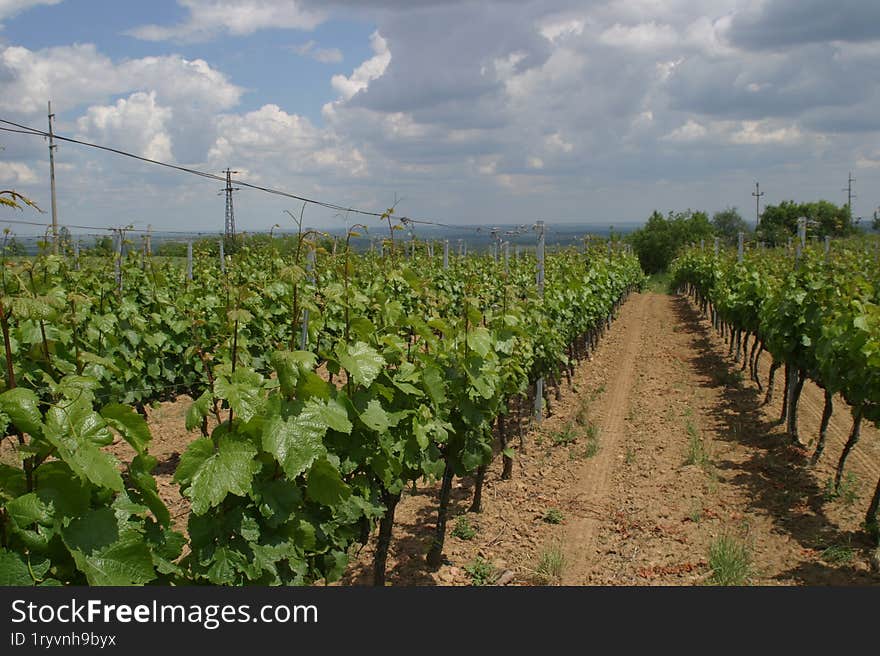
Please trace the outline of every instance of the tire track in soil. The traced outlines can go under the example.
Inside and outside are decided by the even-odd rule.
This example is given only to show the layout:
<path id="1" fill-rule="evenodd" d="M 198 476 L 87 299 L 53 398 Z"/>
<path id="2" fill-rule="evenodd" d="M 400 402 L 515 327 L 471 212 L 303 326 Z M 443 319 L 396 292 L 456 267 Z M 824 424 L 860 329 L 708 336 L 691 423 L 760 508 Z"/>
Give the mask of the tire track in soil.
<path id="1" fill-rule="evenodd" d="M 641 350 L 651 296 L 639 293 L 628 303 L 614 327 L 625 332 L 620 346 L 603 344 L 596 358 L 601 361 L 613 356 L 620 358 L 610 364 L 614 371 L 601 401 L 595 409 L 602 417 L 599 434 L 601 445 L 599 453 L 592 459 L 583 464 L 574 493 L 575 498 L 570 507 L 579 513 L 570 519 L 563 538 L 563 549 L 568 566 L 561 582 L 566 585 L 583 584 L 594 565 L 597 554 L 597 536 L 607 509 L 607 488 L 617 460 L 617 445 L 624 433 L 625 418 L 629 408 L 630 394 L 636 379 L 635 372 L 636 356 Z"/>

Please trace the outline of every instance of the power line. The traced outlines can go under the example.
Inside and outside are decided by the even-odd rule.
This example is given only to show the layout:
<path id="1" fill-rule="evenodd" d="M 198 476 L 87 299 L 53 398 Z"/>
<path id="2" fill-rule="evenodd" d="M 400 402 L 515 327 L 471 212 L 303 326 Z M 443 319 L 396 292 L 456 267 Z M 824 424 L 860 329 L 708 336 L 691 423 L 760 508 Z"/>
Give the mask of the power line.
<path id="1" fill-rule="evenodd" d="M 289 198 L 335 211 L 379 218 L 388 218 L 388 212 L 380 212 L 348 207 L 331 202 L 314 199 L 290 192 L 230 178 L 207 172 L 142 156 L 123 150 L 86 141 L 53 134 L 8 120 L 0 119 L 0 123 L 13 127 L 12 128 L 0 126 L 0 131 L 4 131 L 48 138 L 97 149 L 151 164 L 225 183 L 233 183 L 249 189 Z M 479 232 L 481 228 L 473 228 L 468 226 L 445 223 L 428 219 L 405 216 L 396 217 L 403 225 L 410 224 L 426 225 Z M 94 228 L 102 230 L 108 228 Z M 172 233 L 175 231 L 162 231 Z"/>

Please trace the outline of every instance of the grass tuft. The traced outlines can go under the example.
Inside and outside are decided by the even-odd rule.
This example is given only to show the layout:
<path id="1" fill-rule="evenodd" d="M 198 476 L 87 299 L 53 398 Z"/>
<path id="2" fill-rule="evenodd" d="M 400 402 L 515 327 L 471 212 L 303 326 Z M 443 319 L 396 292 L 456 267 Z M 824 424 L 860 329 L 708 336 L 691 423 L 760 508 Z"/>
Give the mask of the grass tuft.
<path id="1" fill-rule="evenodd" d="M 724 533 L 710 544 L 708 560 L 712 573 L 708 581 L 712 584 L 722 586 L 741 586 L 746 584 L 752 573 L 752 560 L 749 546 L 732 536 Z"/>
<path id="2" fill-rule="evenodd" d="M 536 572 L 541 582 L 546 585 L 556 584 L 557 586 L 561 581 L 566 565 L 566 560 L 560 545 L 555 544 L 544 549 L 540 554 Z"/>

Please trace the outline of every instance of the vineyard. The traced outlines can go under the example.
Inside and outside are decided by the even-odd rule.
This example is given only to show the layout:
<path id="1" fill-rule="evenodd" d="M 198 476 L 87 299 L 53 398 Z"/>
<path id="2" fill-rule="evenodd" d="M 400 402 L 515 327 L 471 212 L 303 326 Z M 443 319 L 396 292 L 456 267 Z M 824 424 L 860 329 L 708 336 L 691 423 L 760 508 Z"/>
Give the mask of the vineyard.
<path id="1" fill-rule="evenodd" d="M 878 286 L 873 252 L 859 241 L 737 252 L 693 247 L 674 261 L 670 276 L 679 296 L 644 293 L 645 277 L 633 253 L 606 244 L 535 251 L 455 254 L 439 243 L 382 244 L 381 249 L 358 253 L 344 241 L 335 248 L 306 232 L 284 250 L 271 241 L 246 243 L 226 254 L 203 242 L 185 259 L 133 251 L 124 256 L 53 255 L 5 260 L 3 268 L 0 484 L 0 583 L 7 585 L 304 585 L 335 582 L 380 584 L 398 583 L 486 583 L 499 578 L 491 559 L 504 564 L 508 582 L 685 583 L 717 576 L 718 565 L 702 557 L 745 516 L 768 537 L 785 528 L 798 548 L 767 538 L 765 553 L 789 549 L 770 578 L 791 582 L 863 582 L 864 572 L 790 568 L 804 554 L 853 559 L 858 544 L 877 544 L 879 487 L 875 435 L 880 415 Z M 171 407 L 184 410 L 157 437 L 155 417 Z M 534 574 L 555 553 L 559 563 L 553 575 Z M 857 495 L 855 480 L 871 485 Z"/>
<path id="2" fill-rule="evenodd" d="M 4 350 L 0 418 L 4 432 L 0 484 L 0 585 L 297 584 L 336 580 L 344 573 L 352 546 L 375 538 L 374 583 L 383 584 L 397 505 L 406 487 L 418 481 L 439 481 L 429 565 L 441 563 L 453 478 L 475 475 L 473 507 L 479 510 L 482 479 L 496 454 L 508 479 L 517 448 L 511 426 L 528 421 L 594 349 L 627 296 L 644 283 L 637 259 L 623 250 L 596 248 L 510 258 L 434 256 L 433 247 L 404 255 L 391 244 L 381 253 L 355 254 L 346 246 L 331 254 L 301 234 L 295 253 L 285 257 L 271 247 L 247 248 L 223 258 L 196 250 L 192 266 L 130 253 L 125 259 L 51 256 L 4 262 L 0 320 Z M 184 427 L 194 436 L 177 463 L 173 479 L 190 504 L 185 524 L 178 530 L 156 484 L 147 407 L 186 395 L 193 399 Z M 107 449 L 119 437 L 129 444 L 133 456 L 122 463 Z"/>
<path id="3" fill-rule="evenodd" d="M 748 255 L 723 256 L 694 249 L 675 262 L 673 272 L 675 284 L 688 292 L 729 345 L 728 351 L 763 391 L 757 363 L 765 350 L 771 359 L 764 403 L 772 402 L 778 369 L 784 372 L 780 422 L 796 447 L 807 449 L 799 430 L 798 415 L 799 400 L 806 381 L 811 380 L 824 392 L 824 405 L 818 435 L 812 436 L 810 461 L 814 466 L 823 456 L 836 396 L 852 415 L 851 430 L 836 463 L 832 492 L 839 493 L 848 458 L 860 437 L 862 421 L 880 423 L 880 301 L 875 253 L 858 242 L 837 244 L 832 254 L 830 244 L 806 247 L 805 239 L 795 250 L 752 250 Z M 880 479 L 865 513 L 864 528 L 876 539 L 880 538 L 878 523 Z"/>

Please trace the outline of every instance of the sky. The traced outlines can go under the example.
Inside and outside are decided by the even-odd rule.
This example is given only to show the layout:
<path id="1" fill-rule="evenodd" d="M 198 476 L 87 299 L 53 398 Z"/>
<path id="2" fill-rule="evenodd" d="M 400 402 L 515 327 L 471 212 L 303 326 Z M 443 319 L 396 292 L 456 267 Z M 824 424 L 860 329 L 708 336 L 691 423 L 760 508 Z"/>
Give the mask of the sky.
<path id="1" fill-rule="evenodd" d="M 348 207 L 380 212 L 396 203 L 396 214 L 461 225 L 585 223 L 614 226 L 645 221 L 652 211 L 719 210 L 735 206 L 750 223 L 755 220 L 755 183 L 760 182 L 761 206 L 786 200 L 846 202 L 847 176 L 854 177 L 853 215 L 870 218 L 880 201 L 880 2 L 873 0 L 157 0 L 0 0 L 0 119 L 47 129 L 47 100 L 56 112 L 55 133 L 218 174 L 230 166 L 241 180 Z M 58 223 L 100 227 L 151 225 L 154 230 L 222 231 L 225 205 L 220 183 L 64 142 L 56 150 Z M 26 194 L 48 213 L 0 209 L 0 220 L 50 221 L 48 148 L 43 138 L 0 131 L 0 187 Z M 236 228 L 255 231 L 290 226 L 302 203 L 244 188 L 235 193 Z M 309 205 L 303 210 L 306 225 L 334 230 L 360 221 L 379 234 L 381 221 Z"/>

